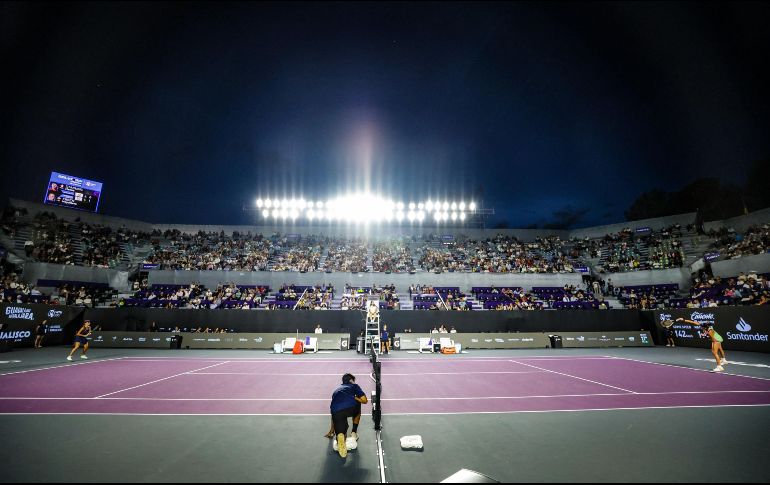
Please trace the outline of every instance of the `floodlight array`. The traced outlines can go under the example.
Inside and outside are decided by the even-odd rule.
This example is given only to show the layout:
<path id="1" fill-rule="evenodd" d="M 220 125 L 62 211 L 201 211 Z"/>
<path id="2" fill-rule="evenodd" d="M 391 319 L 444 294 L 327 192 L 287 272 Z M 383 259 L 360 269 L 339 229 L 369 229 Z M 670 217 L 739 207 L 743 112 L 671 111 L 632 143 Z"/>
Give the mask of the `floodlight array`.
<path id="1" fill-rule="evenodd" d="M 257 198 L 255 204 L 264 219 L 283 220 L 293 220 L 304 219 L 311 222 L 342 222 L 362 224 L 379 223 L 422 223 L 429 220 L 439 223 L 463 223 L 470 215 L 475 214 L 477 208 L 474 202 L 442 200 L 408 201 L 397 201 L 368 193 L 347 194 L 333 199 L 313 201 L 302 198 Z"/>

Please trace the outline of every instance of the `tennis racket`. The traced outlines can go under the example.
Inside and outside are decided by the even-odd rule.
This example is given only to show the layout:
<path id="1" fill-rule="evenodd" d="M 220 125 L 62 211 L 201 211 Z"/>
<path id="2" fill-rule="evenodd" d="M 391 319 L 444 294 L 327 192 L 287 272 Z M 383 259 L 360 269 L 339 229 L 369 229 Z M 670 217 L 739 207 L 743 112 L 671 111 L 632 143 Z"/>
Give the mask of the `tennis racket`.
<path id="1" fill-rule="evenodd" d="M 674 320 L 668 319 L 661 321 L 661 325 L 665 328 L 670 328 L 675 323 Z"/>

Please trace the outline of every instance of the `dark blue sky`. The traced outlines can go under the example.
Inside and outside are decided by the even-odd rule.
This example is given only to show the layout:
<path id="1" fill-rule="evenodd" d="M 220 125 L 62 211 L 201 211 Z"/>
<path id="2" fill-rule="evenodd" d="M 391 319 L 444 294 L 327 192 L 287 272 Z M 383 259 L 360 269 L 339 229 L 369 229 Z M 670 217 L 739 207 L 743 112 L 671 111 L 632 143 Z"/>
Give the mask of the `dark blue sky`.
<path id="1" fill-rule="evenodd" d="M 700 176 L 717 176 L 742 185 L 749 163 L 769 156 L 770 77 L 767 64 L 770 48 L 769 9 L 761 3 L 426 3 L 287 3 L 274 4 L 174 3 L 0 4 L 0 37 L 4 61 L 1 195 L 41 201 L 51 170 L 105 182 L 101 213 L 156 222 L 197 223 L 248 223 L 240 207 L 259 195 L 328 198 L 338 191 L 368 187 L 395 197 L 475 198 L 496 209 L 496 218 L 518 228 L 552 221 L 554 212 L 588 210 L 577 226 L 623 221 L 623 213 L 640 193 L 655 187 L 675 191 Z"/>

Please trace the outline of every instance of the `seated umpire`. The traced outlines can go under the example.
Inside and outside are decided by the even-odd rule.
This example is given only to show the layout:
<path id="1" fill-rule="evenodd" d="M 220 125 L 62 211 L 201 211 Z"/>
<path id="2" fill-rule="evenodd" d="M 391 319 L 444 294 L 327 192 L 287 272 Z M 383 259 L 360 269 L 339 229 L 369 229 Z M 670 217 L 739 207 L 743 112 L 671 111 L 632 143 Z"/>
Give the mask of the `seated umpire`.
<path id="1" fill-rule="evenodd" d="M 330 407 L 331 415 L 331 425 L 332 427 L 326 436 L 330 438 L 336 436 L 339 455 L 344 458 L 347 456 L 346 437 L 348 426 L 347 418 L 353 418 L 353 424 L 351 437 L 358 439 L 357 431 L 361 416 L 361 404 L 366 404 L 368 401 L 365 393 L 355 382 L 355 376 L 347 372 L 342 378 L 342 385 L 336 388 L 333 393 Z"/>

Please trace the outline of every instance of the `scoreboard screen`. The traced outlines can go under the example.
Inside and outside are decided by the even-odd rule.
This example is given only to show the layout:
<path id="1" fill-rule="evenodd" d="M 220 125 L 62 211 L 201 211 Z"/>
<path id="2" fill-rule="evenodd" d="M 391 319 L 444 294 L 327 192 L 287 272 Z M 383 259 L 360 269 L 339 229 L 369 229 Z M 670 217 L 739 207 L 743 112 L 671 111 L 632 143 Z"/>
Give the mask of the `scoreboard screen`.
<path id="1" fill-rule="evenodd" d="M 47 188 L 44 200 L 45 204 L 65 207 L 93 212 L 97 212 L 100 197 L 102 190 L 102 183 L 60 173 L 52 172 Z"/>

